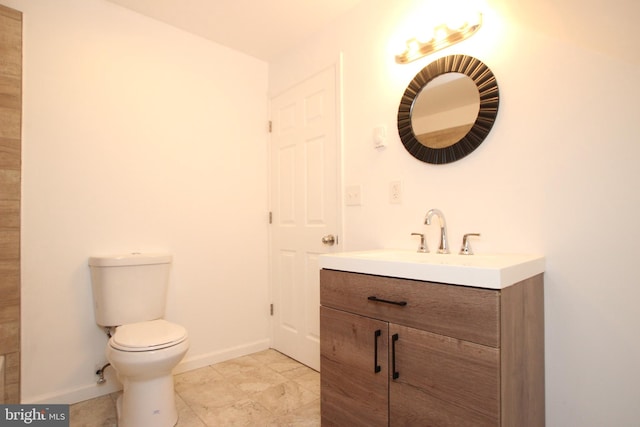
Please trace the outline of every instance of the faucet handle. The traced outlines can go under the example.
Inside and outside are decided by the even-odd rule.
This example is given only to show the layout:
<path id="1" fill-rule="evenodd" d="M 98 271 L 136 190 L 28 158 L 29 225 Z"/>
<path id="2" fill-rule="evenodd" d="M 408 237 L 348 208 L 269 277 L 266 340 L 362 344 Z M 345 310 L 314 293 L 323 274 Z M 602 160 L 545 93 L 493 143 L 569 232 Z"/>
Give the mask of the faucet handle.
<path id="1" fill-rule="evenodd" d="M 412 236 L 420 236 L 420 244 L 418 249 L 417 252 L 424 253 L 428 253 L 429 251 L 427 247 L 425 239 L 425 235 L 422 233 L 411 233 Z"/>
<path id="2" fill-rule="evenodd" d="M 467 233 L 469 234 L 464 234 L 463 239 L 462 245 L 461 249 L 459 253 L 461 255 L 473 255 L 473 252 L 470 246 L 469 241 L 469 237 L 473 236 L 478 237 L 481 235 L 478 233 Z"/>

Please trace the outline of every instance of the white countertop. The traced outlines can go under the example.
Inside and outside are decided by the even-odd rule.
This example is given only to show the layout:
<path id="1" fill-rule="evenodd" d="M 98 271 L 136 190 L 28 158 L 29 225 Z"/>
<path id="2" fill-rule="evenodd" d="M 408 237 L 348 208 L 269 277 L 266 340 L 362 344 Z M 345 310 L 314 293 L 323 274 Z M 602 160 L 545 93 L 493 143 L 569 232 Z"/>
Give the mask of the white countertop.
<path id="1" fill-rule="evenodd" d="M 423 253 L 405 250 L 381 249 L 377 250 L 324 254 L 319 257 L 319 268 L 425 281 L 494 289 L 501 289 L 543 272 L 545 267 L 545 260 L 543 256 L 527 254 L 479 254 L 470 255 Z"/>

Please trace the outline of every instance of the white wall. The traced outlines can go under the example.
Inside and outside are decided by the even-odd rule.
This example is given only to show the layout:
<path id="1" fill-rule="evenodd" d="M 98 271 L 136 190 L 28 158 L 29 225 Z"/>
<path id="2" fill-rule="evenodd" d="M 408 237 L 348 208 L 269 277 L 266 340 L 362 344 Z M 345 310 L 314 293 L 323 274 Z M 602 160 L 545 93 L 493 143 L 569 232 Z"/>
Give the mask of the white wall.
<path id="1" fill-rule="evenodd" d="M 116 386 L 111 369 L 105 386 L 95 386 L 95 367 L 105 362 L 106 335 L 94 323 L 88 261 L 90 255 L 140 251 L 168 252 L 174 255 L 167 318 L 188 328 L 192 346 L 181 369 L 188 369 L 268 347 L 267 224 L 267 67 L 266 63 L 141 16 L 103 0 L 1 0 L 4 4 L 24 12 L 24 75 L 22 277 L 22 402 L 72 402 L 112 391 Z"/>
<path id="2" fill-rule="evenodd" d="M 473 38 L 410 65 L 395 65 L 391 45 L 420 1 L 369 0 L 329 29 L 270 64 L 270 91 L 276 93 L 323 67 L 342 52 L 344 61 L 344 185 L 362 184 L 362 207 L 345 206 L 345 250 L 385 247 L 416 248 L 418 242 L 409 233 L 422 230 L 425 211 L 436 206 L 445 212 L 453 249 L 457 249 L 463 233 L 480 232 L 483 236 L 472 243 L 476 252 L 528 252 L 545 254 L 546 393 L 547 426 L 633 426 L 640 418 L 638 399 L 640 344 L 638 337 L 640 288 L 635 270 L 640 236 L 637 214 L 640 203 L 637 130 L 640 67 L 622 58 L 586 50 L 564 39 L 555 39 L 535 31 L 525 22 L 516 22 L 501 5 L 508 2 L 490 1 L 481 30 Z M 406 85 L 420 69 L 436 57 L 450 54 L 468 54 L 483 60 L 496 74 L 501 94 L 500 112 L 492 132 L 478 149 L 463 160 L 449 165 L 428 165 L 413 158 L 404 149 L 395 130 L 397 106 Z M 386 123 L 389 137 L 387 149 L 373 149 L 372 128 Z M 402 205 L 389 205 L 389 182 L 401 179 L 403 186 Z M 429 230 L 429 246 L 437 247 L 436 226 Z M 593 31 L 598 31 L 599 16 L 592 16 Z"/>

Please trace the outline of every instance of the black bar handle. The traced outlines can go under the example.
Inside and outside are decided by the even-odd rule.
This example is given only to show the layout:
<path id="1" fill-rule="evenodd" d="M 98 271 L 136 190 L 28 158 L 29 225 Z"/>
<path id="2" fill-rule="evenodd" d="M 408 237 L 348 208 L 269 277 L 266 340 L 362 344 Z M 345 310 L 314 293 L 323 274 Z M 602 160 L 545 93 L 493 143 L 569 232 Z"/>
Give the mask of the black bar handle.
<path id="1" fill-rule="evenodd" d="M 381 330 L 379 329 L 374 332 L 374 373 L 378 373 L 381 371 L 381 367 L 378 363 L 378 339 L 381 335 Z"/>
<path id="2" fill-rule="evenodd" d="M 392 337 L 392 369 L 393 373 L 392 376 L 394 380 L 398 378 L 399 378 L 399 373 L 396 369 L 396 343 L 399 339 L 399 335 L 397 334 L 393 334 Z"/>
<path id="3" fill-rule="evenodd" d="M 406 306 L 408 302 L 404 301 L 394 301 L 377 298 L 376 296 L 370 296 L 369 295 L 368 300 L 376 302 L 378 302 L 390 304 L 401 306 Z"/>

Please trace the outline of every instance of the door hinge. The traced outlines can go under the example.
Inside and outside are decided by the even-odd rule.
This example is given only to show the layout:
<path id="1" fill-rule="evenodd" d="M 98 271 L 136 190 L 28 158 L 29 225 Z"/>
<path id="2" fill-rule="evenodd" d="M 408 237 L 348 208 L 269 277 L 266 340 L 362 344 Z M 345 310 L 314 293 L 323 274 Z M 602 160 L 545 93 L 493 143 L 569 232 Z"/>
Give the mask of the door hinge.
<path id="1" fill-rule="evenodd" d="M 274 305 L 272 302 L 270 305 L 270 315 L 273 316 L 274 314 Z"/>
<path id="2" fill-rule="evenodd" d="M 272 123 L 271 119 L 268 123 L 268 132 L 271 133 L 272 131 Z"/>
<path id="3" fill-rule="evenodd" d="M 270 225 L 271 224 L 273 223 L 273 215 L 271 211 L 270 210 L 269 215 L 268 219 Z"/>

